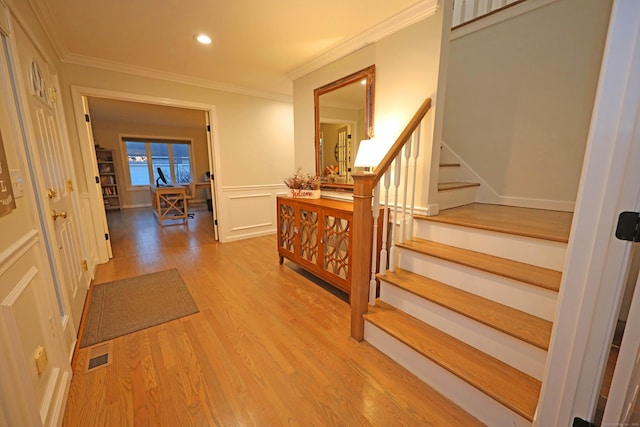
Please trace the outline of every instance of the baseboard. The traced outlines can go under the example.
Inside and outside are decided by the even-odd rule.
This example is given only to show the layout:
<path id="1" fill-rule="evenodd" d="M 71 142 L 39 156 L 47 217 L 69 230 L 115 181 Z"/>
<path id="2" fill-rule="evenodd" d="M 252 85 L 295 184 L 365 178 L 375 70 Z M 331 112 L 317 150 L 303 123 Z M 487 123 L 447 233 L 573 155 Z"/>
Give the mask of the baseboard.
<path id="1" fill-rule="evenodd" d="M 573 212 L 575 208 L 575 201 L 570 201 L 546 199 L 541 199 L 501 195 L 497 192 L 449 146 L 442 140 L 442 147 L 446 152 L 446 156 L 455 158 L 455 162 L 460 163 L 460 181 L 476 182 L 481 183 L 477 190 L 476 202 L 480 203 L 522 207 L 540 209 Z"/>

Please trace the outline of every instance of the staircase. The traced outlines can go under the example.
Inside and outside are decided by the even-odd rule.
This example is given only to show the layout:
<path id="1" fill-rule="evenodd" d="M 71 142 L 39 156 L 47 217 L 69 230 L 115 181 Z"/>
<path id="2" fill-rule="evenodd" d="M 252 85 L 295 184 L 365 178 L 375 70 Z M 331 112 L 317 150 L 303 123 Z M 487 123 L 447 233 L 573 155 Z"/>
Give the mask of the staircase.
<path id="1" fill-rule="evenodd" d="M 438 185 L 438 199 L 439 209 L 443 210 L 472 203 L 476 201 L 477 195 L 477 191 L 480 186 L 478 182 L 470 182 L 460 179 L 460 174 L 461 165 L 452 153 L 448 150 L 443 150 L 441 145 L 441 152 L 439 168 Z"/>
<path id="2" fill-rule="evenodd" d="M 380 296 L 365 315 L 365 339 L 484 423 L 491 426 L 530 426 L 535 416 L 544 370 L 572 215 L 568 213 L 492 205 L 470 204 L 442 211 L 435 217 L 415 217 L 416 230 L 410 240 L 397 244 L 398 263 L 394 270 L 379 274 Z"/>

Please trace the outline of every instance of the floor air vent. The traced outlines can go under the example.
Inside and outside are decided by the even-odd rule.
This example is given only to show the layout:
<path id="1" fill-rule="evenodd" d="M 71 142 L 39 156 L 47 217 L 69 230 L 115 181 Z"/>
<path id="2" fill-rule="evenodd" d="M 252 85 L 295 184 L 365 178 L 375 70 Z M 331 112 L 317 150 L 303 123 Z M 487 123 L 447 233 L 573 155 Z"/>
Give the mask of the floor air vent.
<path id="1" fill-rule="evenodd" d="M 112 341 L 110 341 L 105 343 L 101 343 L 91 347 L 88 350 L 88 355 L 86 365 L 83 373 L 88 373 L 97 368 L 106 366 L 110 365 L 112 361 L 113 345 Z"/>

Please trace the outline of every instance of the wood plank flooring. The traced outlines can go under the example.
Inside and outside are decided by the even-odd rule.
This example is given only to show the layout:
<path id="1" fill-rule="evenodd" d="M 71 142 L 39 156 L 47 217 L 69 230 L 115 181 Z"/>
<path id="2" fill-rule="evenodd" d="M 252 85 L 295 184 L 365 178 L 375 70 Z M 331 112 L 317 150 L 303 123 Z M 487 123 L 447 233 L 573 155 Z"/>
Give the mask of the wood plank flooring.
<path id="1" fill-rule="evenodd" d="M 64 426 L 374 426 L 475 426 L 481 424 L 367 343 L 357 343 L 349 337 L 349 307 L 341 294 L 288 263 L 278 265 L 275 235 L 222 244 L 214 241 L 210 215 L 206 210 L 198 211 L 188 225 L 158 226 L 150 209 L 133 209 L 108 214 L 114 259 L 97 268 L 95 284 L 170 268 L 178 269 L 200 309 L 199 313 L 112 340 L 114 351 L 112 365 L 81 374 L 89 348 L 77 350 L 73 366 L 74 372 L 63 422 Z"/>

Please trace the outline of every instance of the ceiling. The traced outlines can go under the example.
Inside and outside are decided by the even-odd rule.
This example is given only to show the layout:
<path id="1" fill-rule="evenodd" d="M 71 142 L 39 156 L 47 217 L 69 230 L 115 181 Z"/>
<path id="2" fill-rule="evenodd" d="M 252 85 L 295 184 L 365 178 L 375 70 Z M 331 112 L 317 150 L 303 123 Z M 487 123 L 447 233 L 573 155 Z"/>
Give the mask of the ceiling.
<path id="1" fill-rule="evenodd" d="M 179 81 L 209 87 L 290 97 L 292 93 L 292 80 L 416 21 L 433 11 L 437 0 L 272 0 L 268 1 L 248 0 L 120 0 L 98 1 L 76 0 L 29 0 L 63 61 Z M 199 45 L 194 38 L 197 33 L 207 33 L 214 41 L 209 45 Z"/>

